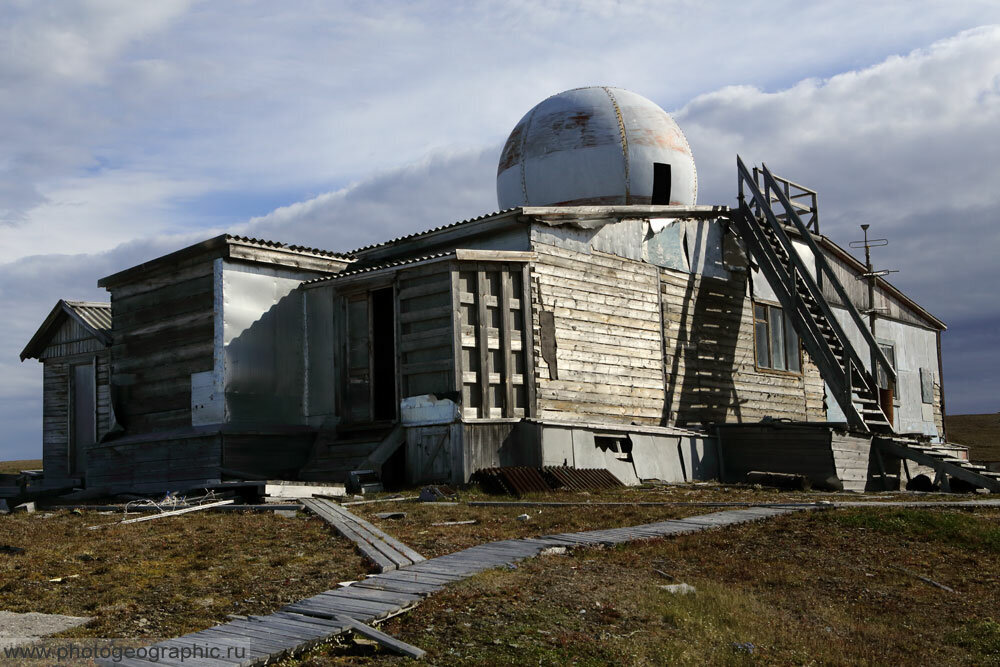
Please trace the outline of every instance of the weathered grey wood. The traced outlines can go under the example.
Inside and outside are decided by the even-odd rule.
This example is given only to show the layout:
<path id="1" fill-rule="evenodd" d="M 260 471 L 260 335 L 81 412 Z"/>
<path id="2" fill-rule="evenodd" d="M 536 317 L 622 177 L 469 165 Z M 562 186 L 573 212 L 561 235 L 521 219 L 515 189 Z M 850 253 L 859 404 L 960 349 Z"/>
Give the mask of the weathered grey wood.
<path id="1" fill-rule="evenodd" d="M 334 619 L 336 615 L 335 609 L 340 609 L 339 613 L 355 616 L 364 622 L 376 618 L 376 615 L 369 612 L 364 612 L 354 611 L 341 607 L 336 608 L 332 605 L 320 605 L 302 602 L 293 604 L 282 608 L 282 611 L 328 619 Z"/>
<path id="2" fill-rule="evenodd" d="M 333 511 L 345 517 L 369 530 L 384 542 L 400 553 L 415 563 L 426 559 L 423 556 L 403 543 L 362 518 L 355 515 L 335 503 L 327 501 L 327 506 Z"/>
<path id="3" fill-rule="evenodd" d="M 444 585 L 436 584 L 420 584 L 386 580 L 377 581 L 366 579 L 366 580 L 353 584 L 352 587 L 371 588 L 397 592 L 410 593 L 427 594 L 441 589 Z"/>
<path id="4" fill-rule="evenodd" d="M 365 526 L 336 513 L 331 514 L 341 521 L 375 549 L 383 555 L 397 567 L 410 565 L 413 561 L 390 545 L 377 534 Z"/>
<path id="5" fill-rule="evenodd" d="M 230 499 L 174 510 L 125 520 L 115 523 L 101 524 L 87 527 L 90 529 L 102 528 L 148 521 L 167 517 L 176 516 L 188 513 L 210 509 L 224 505 L 234 504 L 234 500 Z"/>
<path id="6" fill-rule="evenodd" d="M 365 636 L 378 642 L 382 645 L 399 654 L 418 659 L 427 654 L 423 650 L 403 642 L 364 624 L 360 623 L 349 617 L 342 617 L 341 620 L 353 630 Z"/>
<path id="7" fill-rule="evenodd" d="M 350 591 L 351 595 L 358 599 L 365 600 L 382 601 L 396 604 L 402 607 L 406 607 L 415 603 L 422 599 L 420 595 L 391 592 L 373 589 L 356 589 L 352 586 L 348 586 L 343 588 L 331 590 L 327 592 L 341 592 Z"/>
<path id="8" fill-rule="evenodd" d="M 375 548 L 370 542 L 338 515 L 333 514 L 319 499 L 301 499 L 302 504 L 332 525 L 340 534 L 354 542 L 358 549 L 384 572 L 396 568 L 397 564 L 384 555 L 381 551 Z"/>

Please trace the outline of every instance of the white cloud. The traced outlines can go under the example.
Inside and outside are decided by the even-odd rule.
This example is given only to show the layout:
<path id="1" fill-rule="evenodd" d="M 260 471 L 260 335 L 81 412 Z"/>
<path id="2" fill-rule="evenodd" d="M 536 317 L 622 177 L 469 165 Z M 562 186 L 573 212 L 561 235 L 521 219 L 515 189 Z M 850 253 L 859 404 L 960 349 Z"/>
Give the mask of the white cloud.
<path id="1" fill-rule="evenodd" d="M 343 250 L 494 210 L 495 163 L 499 145 L 521 115 L 546 95 L 579 85 L 608 84 L 630 88 L 677 112 L 699 164 L 702 199 L 731 204 L 735 187 L 735 152 L 819 189 L 824 231 L 844 244 L 862 217 L 893 242 L 878 261 L 901 271 L 895 282 L 954 326 L 997 311 L 990 286 L 1000 280 L 989 255 L 1000 243 L 996 225 L 1000 81 L 996 28 L 960 31 L 1000 17 L 996 3 L 770 3 L 717 6 L 694 3 L 541 2 L 473 3 L 441 10 L 436 2 L 409 4 L 139 3 L 121 2 L 17 2 L 0 10 L 0 43 L 9 57 L 0 61 L 0 242 L 0 293 L 10 326 L 0 346 L 4 424 L 37 435 L 38 419 L 18 416 L 38 401 L 39 368 L 12 360 L 56 298 L 94 295 L 96 278 L 227 229 L 293 242 Z M 205 210 L 206 197 L 255 200 L 260 210 L 237 205 L 232 213 Z M 2 448 L 21 441 L 7 433 Z"/>
<path id="2" fill-rule="evenodd" d="M 1000 191 L 995 186 L 1000 152 L 1000 96 L 996 95 L 1000 66 L 1000 26 L 969 31 L 863 70 L 845 73 L 824 80 L 810 79 L 773 94 L 750 87 L 731 87 L 695 98 L 675 115 L 693 145 L 703 195 L 730 204 L 735 194 L 735 155 L 740 152 L 747 163 L 764 161 L 776 173 L 819 190 L 822 231 L 844 245 L 859 236 L 858 223 L 872 223 L 872 233 L 889 238 L 892 244 L 875 255 L 883 267 L 901 269 L 894 282 L 944 319 L 975 317 L 989 303 L 999 312 L 988 292 L 1000 279 L 1000 267 L 981 249 L 1000 247 Z"/>

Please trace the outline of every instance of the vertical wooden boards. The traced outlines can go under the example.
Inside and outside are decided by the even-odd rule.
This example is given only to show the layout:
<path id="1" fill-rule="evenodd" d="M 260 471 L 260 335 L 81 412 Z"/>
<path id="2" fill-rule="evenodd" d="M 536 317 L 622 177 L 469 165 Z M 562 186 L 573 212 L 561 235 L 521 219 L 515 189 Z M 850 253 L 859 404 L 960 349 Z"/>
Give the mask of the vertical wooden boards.
<path id="1" fill-rule="evenodd" d="M 451 390 L 461 390 L 456 385 L 455 364 L 457 332 L 455 323 L 452 286 L 454 278 L 451 263 L 439 263 L 402 271 L 398 275 L 398 310 L 400 398 L 429 394 L 442 394 Z"/>
<path id="2" fill-rule="evenodd" d="M 60 360 L 49 360 L 43 364 L 43 465 L 47 476 L 56 478 L 65 477 L 69 474 L 69 377 L 70 367 L 68 363 Z"/>
<path id="3" fill-rule="evenodd" d="M 463 412 L 465 418 L 501 418 L 518 417 L 530 414 L 532 410 L 530 364 L 530 316 L 525 298 L 524 265 L 504 262 L 478 262 L 460 261 L 455 282 L 455 312 L 460 321 L 461 339 L 459 359 Z"/>

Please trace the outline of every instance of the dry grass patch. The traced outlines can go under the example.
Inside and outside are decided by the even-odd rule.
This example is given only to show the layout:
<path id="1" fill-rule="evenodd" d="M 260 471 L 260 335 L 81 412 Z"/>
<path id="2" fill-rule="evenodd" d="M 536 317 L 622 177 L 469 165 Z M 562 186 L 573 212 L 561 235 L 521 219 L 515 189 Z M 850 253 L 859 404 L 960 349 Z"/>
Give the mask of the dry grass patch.
<path id="1" fill-rule="evenodd" d="M 544 557 L 521 563 L 515 570 L 497 569 L 455 585 L 423 602 L 418 610 L 385 623 L 383 630 L 427 650 L 430 664 L 627 664 L 631 665 L 662 664 L 1000 664 L 1000 628 L 997 607 L 1000 578 L 1000 511 L 862 509 L 804 513 L 764 522 L 608 549 L 581 549 L 563 557 Z M 367 664 L 396 658 L 368 646 L 318 650 L 297 663 L 310 665 Z M 697 587 L 696 595 L 675 596 L 659 588 L 668 581 L 654 569 Z M 957 594 L 944 592 L 893 566 L 920 573 L 955 589 Z"/>
<path id="2" fill-rule="evenodd" d="M 945 418 L 946 429 L 949 441 L 970 446 L 970 458 L 975 460 L 1000 461 L 1000 413 L 994 414 L 956 415 L 950 415 Z"/>
<path id="3" fill-rule="evenodd" d="M 527 495 L 521 499 L 484 494 L 474 485 L 458 494 L 459 504 L 407 502 L 348 506 L 350 511 L 368 520 L 429 558 L 442 555 L 492 541 L 542 536 L 548 534 L 620 527 L 692 516 L 722 510 L 709 504 L 811 503 L 823 500 L 961 500 L 953 494 L 919 494 L 884 493 L 863 495 L 821 492 L 792 492 L 748 486 L 725 486 L 712 484 L 635 487 L 586 491 L 557 491 Z M 517 501 L 583 503 L 591 505 L 541 506 L 522 505 Z M 376 514 L 385 512 L 403 512 L 406 516 L 401 519 L 379 519 Z M 439 526 L 432 524 L 474 520 L 476 524 Z M 466 503 L 484 501 L 509 504 L 490 506 L 473 506 Z M 650 507 L 641 503 L 678 503 Z M 516 518 L 527 513 L 530 518 L 525 522 Z M 620 503 L 616 505 L 603 505 L 599 503 Z"/>
<path id="4" fill-rule="evenodd" d="M 23 470 L 35 470 L 42 469 L 42 460 L 38 459 L 39 460 L 22 460 L 0 461 L 0 474 L 7 473 L 17 473 Z"/>
<path id="5" fill-rule="evenodd" d="M 46 512 L 0 516 L 0 543 L 26 549 L 22 555 L 0 554 L 0 609 L 17 612 L 29 611 L 96 617 L 87 627 L 68 632 L 66 636 L 118 637 L 170 637 L 205 628 L 226 620 L 227 614 L 269 613 L 281 606 L 335 586 L 338 581 L 358 578 L 369 568 L 348 541 L 338 537 L 317 518 L 286 518 L 267 513 L 203 512 L 129 525 L 90 530 L 86 526 L 120 519 L 91 512 L 77 514 L 59 510 L 46 518 Z"/>

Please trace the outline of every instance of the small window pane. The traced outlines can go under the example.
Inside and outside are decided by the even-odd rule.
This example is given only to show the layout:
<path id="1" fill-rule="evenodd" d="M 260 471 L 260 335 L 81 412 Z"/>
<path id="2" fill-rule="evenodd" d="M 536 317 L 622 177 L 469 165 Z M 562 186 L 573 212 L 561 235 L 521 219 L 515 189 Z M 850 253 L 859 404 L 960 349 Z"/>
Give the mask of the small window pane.
<path id="1" fill-rule="evenodd" d="M 798 336 L 793 327 L 787 315 L 784 319 L 785 333 L 785 345 L 787 364 L 787 370 L 795 372 L 801 372 L 800 353 L 800 345 Z"/>
<path id="2" fill-rule="evenodd" d="M 781 309 L 773 307 L 769 307 L 770 315 L 769 321 L 770 329 L 771 352 L 773 368 L 780 370 L 785 370 L 786 366 L 785 359 L 784 320 Z"/>
<path id="3" fill-rule="evenodd" d="M 755 343 L 758 367 L 765 368 L 770 368 L 770 358 L 768 344 L 768 331 L 766 322 L 757 322 L 755 325 Z"/>
<path id="4" fill-rule="evenodd" d="M 761 305 L 755 305 L 754 311 L 756 320 L 765 320 L 765 322 L 767 318 L 766 313 L 766 307 Z"/>

